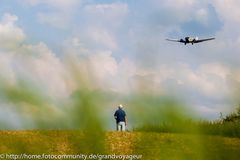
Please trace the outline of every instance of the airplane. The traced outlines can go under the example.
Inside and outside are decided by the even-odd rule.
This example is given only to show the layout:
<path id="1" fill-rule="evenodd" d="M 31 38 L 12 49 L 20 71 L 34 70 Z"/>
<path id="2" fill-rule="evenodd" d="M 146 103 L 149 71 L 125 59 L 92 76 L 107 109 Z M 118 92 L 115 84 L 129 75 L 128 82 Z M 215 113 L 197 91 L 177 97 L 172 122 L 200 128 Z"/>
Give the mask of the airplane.
<path id="1" fill-rule="evenodd" d="M 186 44 L 191 43 L 193 46 L 194 43 L 198 43 L 211 40 L 214 40 L 216 38 L 199 39 L 197 38 L 199 37 L 194 38 L 190 37 L 185 37 L 185 39 L 179 39 L 181 40 L 173 39 L 165 39 L 168 41 L 178 42 L 183 43 L 186 45 Z"/>

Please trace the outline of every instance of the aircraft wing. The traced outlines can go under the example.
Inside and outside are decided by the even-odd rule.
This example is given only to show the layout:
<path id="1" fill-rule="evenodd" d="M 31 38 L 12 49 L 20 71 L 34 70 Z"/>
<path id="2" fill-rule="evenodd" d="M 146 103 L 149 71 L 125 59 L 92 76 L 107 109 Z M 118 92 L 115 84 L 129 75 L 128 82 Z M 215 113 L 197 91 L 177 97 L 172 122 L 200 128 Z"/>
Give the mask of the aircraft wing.
<path id="1" fill-rule="evenodd" d="M 180 40 L 176 39 L 166 39 L 167 41 L 180 42 Z"/>
<path id="2" fill-rule="evenodd" d="M 206 38 L 208 39 L 203 39 L 195 40 L 194 43 L 198 43 L 211 40 L 214 40 L 216 38 Z"/>

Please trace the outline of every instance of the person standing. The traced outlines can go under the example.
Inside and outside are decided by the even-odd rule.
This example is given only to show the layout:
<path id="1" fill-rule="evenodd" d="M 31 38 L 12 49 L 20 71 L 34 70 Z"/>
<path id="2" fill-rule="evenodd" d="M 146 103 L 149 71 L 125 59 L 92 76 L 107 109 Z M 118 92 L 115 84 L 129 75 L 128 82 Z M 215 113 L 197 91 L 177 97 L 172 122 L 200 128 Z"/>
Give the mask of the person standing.
<path id="1" fill-rule="evenodd" d="M 114 114 L 114 119 L 115 117 L 117 127 L 117 131 L 125 131 L 126 129 L 126 124 L 127 126 L 126 119 L 126 114 L 124 110 L 123 111 L 123 106 L 120 104 Z"/>

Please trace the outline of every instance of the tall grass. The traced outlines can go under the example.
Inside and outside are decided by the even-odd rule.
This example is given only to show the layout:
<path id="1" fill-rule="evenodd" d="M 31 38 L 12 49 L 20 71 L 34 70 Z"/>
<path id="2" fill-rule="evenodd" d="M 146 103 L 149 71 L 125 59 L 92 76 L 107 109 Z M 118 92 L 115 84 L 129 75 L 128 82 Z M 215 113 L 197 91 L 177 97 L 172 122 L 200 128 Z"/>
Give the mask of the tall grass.
<path id="1" fill-rule="evenodd" d="M 79 137 L 73 133 L 71 137 L 67 137 L 70 141 L 71 145 L 75 154 L 80 153 L 85 153 L 87 154 L 98 153 L 102 154 L 110 152 L 106 148 L 105 124 L 106 120 L 103 114 L 103 107 L 109 103 L 107 96 L 112 96 L 112 93 L 107 94 L 97 87 L 94 87 L 94 83 L 87 81 L 74 65 L 69 67 L 72 77 L 76 82 L 76 84 L 80 83 L 69 98 L 65 100 L 58 99 L 58 103 L 52 99 L 38 87 L 29 81 L 25 79 L 18 80 L 14 85 L 2 80 L 0 87 L 0 99 L 2 103 L 6 104 L 23 119 L 23 129 L 46 129 L 63 130 L 68 129 L 77 130 L 76 134 L 81 134 L 81 138 L 77 138 L 77 142 L 74 136 Z M 127 105 L 127 111 L 128 120 L 137 127 L 133 131 L 139 131 L 173 133 L 192 133 L 196 136 L 187 136 L 187 138 L 183 138 L 191 148 L 187 153 L 178 151 L 178 147 L 182 146 L 179 141 L 172 136 L 162 137 L 166 140 L 163 144 L 155 134 L 146 134 L 142 133 L 134 140 L 130 153 L 143 155 L 144 159 L 158 159 L 159 155 L 154 153 L 159 147 L 168 153 L 165 156 L 169 155 L 173 157 L 169 159 L 204 159 L 208 153 L 204 148 L 205 141 L 201 134 L 219 135 L 226 136 L 239 137 L 239 124 L 231 123 L 222 123 L 198 122 L 190 119 L 195 119 L 192 112 L 186 106 L 182 101 L 176 98 L 147 93 L 136 92 L 128 97 L 121 98 Z M 17 153 L 32 153 L 24 142 L 26 137 L 16 135 L 17 143 Z M 129 141 L 126 139 L 128 133 L 120 133 L 116 135 L 119 141 Z M 2 127 L 7 126 L 7 123 L 2 123 Z M 176 142 L 178 146 L 173 146 Z M 45 134 L 43 131 L 39 134 Z M 162 158 L 167 160 L 167 157 Z M 29 126 L 29 120 L 31 125 Z M 60 136 L 61 134 L 56 134 Z"/>
<path id="2" fill-rule="evenodd" d="M 21 79 L 13 83 L 9 83 L 6 81 L 1 80 L 0 91 L 0 98 L 2 105 L 3 103 L 19 116 L 21 120 L 21 129 L 26 130 L 24 129 L 64 130 L 66 129 L 79 130 L 82 135 L 82 139 L 77 142 L 72 141 L 74 144 L 76 153 L 105 153 L 105 145 L 104 120 L 100 109 L 105 105 L 103 97 L 99 91 L 91 89 L 82 79 L 82 84 L 76 88 L 72 94 L 66 99 L 59 99 L 56 101 L 50 97 L 47 97 L 48 93 L 44 93 L 39 86 L 26 79 Z M 75 70 L 70 71 L 75 75 L 71 78 L 81 78 L 80 73 Z M 24 147 L 19 147 L 19 151 L 26 153 L 30 152 Z M 2 122 L 1 128 L 2 128 L 8 125 L 6 122 Z M 21 144 L 24 140 L 24 136 L 23 138 L 16 146 L 21 146 Z M 80 79 L 75 79 L 76 82 Z"/>
<path id="3" fill-rule="evenodd" d="M 201 122 L 194 122 L 186 121 L 181 124 L 174 124 L 164 123 L 153 125 L 145 125 L 134 128 L 134 131 L 154 132 L 163 133 L 180 133 L 193 134 L 210 135 L 214 135 L 230 137 L 240 137 L 240 125 L 239 123 L 229 122 L 224 123 L 214 122 L 207 122 L 209 121 Z M 182 129 L 178 126 L 188 126 L 183 129 Z M 195 128 L 195 130 L 190 129 L 192 128 Z"/>

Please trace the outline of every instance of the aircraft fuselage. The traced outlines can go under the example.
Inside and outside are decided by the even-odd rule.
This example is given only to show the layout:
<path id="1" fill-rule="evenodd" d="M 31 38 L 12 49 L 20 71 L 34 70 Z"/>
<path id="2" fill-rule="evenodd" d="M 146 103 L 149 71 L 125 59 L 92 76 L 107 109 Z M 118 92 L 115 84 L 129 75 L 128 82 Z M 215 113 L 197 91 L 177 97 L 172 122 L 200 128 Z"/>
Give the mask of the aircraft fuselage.
<path id="1" fill-rule="evenodd" d="M 184 43 L 185 45 L 189 43 L 191 43 L 193 46 L 194 43 L 198 43 L 211 40 L 214 40 L 216 38 L 199 39 L 197 38 L 199 37 L 192 38 L 194 37 L 186 37 L 183 39 L 179 39 L 181 40 L 175 39 L 167 39 L 165 40 L 176 42 Z"/>
<path id="2" fill-rule="evenodd" d="M 194 44 L 195 40 L 199 39 L 196 37 L 197 38 L 189 37 L 185 37 L 185 40 L 183 42 L 185 45 L 189 43 L 190 43 Z"/>

